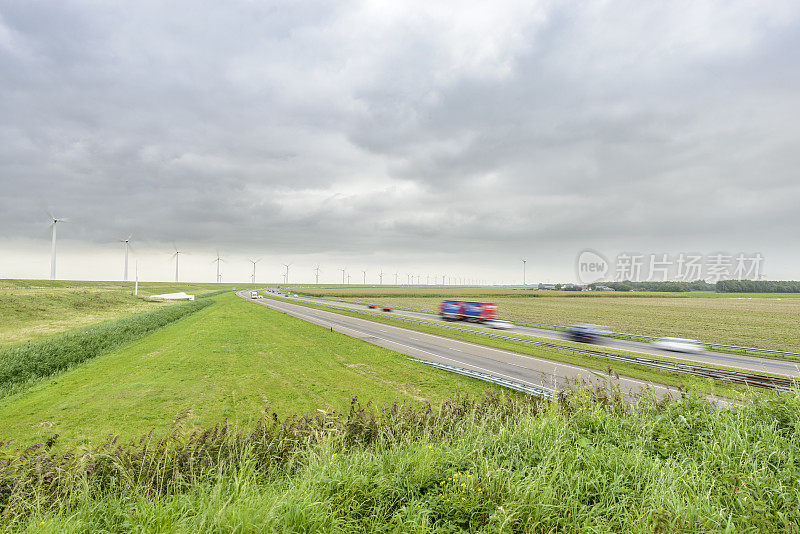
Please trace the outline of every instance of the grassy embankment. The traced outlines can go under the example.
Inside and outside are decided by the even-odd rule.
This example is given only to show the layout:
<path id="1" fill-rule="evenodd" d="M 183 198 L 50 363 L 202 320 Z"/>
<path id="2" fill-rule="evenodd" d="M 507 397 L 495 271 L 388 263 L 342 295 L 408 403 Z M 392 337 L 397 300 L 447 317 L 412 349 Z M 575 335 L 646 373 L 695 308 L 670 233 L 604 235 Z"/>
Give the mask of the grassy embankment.
<path id="1" fill-rule="evenodd" d="M 133 282 L 88 282 L 25 280 L 0 280 L 0 351 L 16 344 L 42 340 L 53 335 L 106 321 L 168 305 L 169 303 L 147 301 L 146 297 L 155 294 L 183 291 L 200 295 L 220 289 L 229 288 L 228 284 L 159 283 L 145 282 L 139 284 L 139 299 L 133 295 Z"/>
<path id="2" fill-rule="evenodd" d="M 383 403 L 395 400 L 428 400 L 435 402 L 461 391 L 478 392 L 489 386 L 481 382 L 435 370 L 391 351 L 371 345 L 242 300 L 230 292 L 214 297 L 215 304 L 142 338 L 94 358 L 69 371 L 40 382 L 21 393 L 0 400 L 1 439 L 15 438 L 24 444 L 47 440 L 58 433 L 58 443 L 97 443 L 109 435 L 130 436 L 153 429 L 164 432 L 179 415 L 186 425 L 209 425 L 225 419 L 240 425 L 259 417 L 267 407 L 281 414 L 318 410 L 342 409 L 353 395 Z"/>
<path id="3" fill-rule="evenodd" d="M 800 316 L 800 295 L 685 293 L 635 293 L 531 292 L 522 297 L 520 291 L 454 290 L 387 289 L 373 288 L 351 289 L 318 289 L 305 287 L 296 291 L 309 295 L 342 298 L 356 302 L 369 303 L 377 299 L 379 304 L 436 312 L 442 298 L 462 298 L 491 299 L 499 304 L 499 312 L 502 318 L 514 321 L 563 325 L 581 323 L 602 324 L 615 331 L 656 337 L 665 336 L 693 338 L 706 342 L 758 347 L 777 350 L 800 351 L 800 330 L 796 327 Z"/>
<path id="4" fill-rule="evenodd" d="M 515 396 L 511 398 L 455 399 L 440 406 L 391 406 L 377 413 L 354 408 L 340 415 L 319 413 L 282 422 L 267 415 L 264 422 L 238 432 L 226 427 L 188 435 L 177 431 L 77 455 L 52 455 L 44 448 L 19 454 L 0 449 L 7 460 L 0 472 L 0 514 L 5 529 L 34 532 L 389 532 L 798 532 L 800 515 L 800 397 L 794 395 L 721 413 L 694 399 L 659 404 L 643 401 L 636 406 L 579 392 L 551 404 Z"/>

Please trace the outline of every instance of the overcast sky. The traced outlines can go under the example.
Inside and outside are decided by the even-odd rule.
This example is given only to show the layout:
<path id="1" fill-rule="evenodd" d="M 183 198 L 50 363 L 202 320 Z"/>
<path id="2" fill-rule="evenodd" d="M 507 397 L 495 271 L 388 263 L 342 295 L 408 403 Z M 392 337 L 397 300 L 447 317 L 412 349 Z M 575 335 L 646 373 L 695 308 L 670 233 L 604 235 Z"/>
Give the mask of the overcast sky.
<path id="1" fill-rule="evenodd" d="M 797 229 L 800 191 L 800 2 L 537 2 L 533 1 L 237 2 L 43 2 L 0 0 L 0 277 L 48 277 L 50 251 L 48 221 L 43 205 L 72 222 L 59 226 L 59 278 L 121 278 L 122 247 L 115 240 L 131 234 L 143 279 L 170 279 L 172 243 L 192 254 L 183 259 L 182 278 L 213 281 L 215 250 L 225 256 L 224 281 L 244 280 L 250 270 L 246 258 L 260 258 L 259 279 L 276 280 L 284 263 L 292 263 L 291 279 L 312 281 L 314 264 L 322 264 L 322 282 L 340 281 L 343 266 L 360 282 L 363 268 L 374 283 L 377 271 L 456 276 L 520 283 L 522 258 L 528 259 L 529 281 L 573 281 L 575 257 L 589 247 L 611 258 L 621 251 L 652 253 L 762 252 L 768 278 L 800 278 Z"/>

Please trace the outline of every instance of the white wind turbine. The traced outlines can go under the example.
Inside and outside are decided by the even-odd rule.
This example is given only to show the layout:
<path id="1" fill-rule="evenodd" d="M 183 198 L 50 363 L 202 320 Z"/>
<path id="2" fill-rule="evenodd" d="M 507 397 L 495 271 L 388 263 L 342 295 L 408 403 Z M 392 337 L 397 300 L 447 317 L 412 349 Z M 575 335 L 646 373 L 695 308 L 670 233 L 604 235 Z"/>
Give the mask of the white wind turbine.
<path id="1" fill-rule="evenodd" d="M 65 222 L 69 222 L 69 220 L 65 218 L 58 218 L 53 215 L 49 210 L 45 210 L 51 219 L 52 238 L 51 259 L 51 270 L 50 279 L 55 281 L 56 277 L 56 228 L 58 223 Z"/>
<path id="2" fill-rule="evenodd" d="M 216 283 L 220 283 L 221 281 L 220 266 L 220 262 L 224 262 L 224 260 L 220 257 L 218 249 L 216 255 L 217 253 L 216 259 L 212 260 L 211 264 L 212 263 L 216 263 L 217 264 L 216 269 Z"/>
<path id="3" fill-rule="evenodd" d="M 379 272 L 379 283 L 381 286 L 383 282 L 382 281 L 384 273 L 383 274 L 382 267 Z"/>
<path id="4" fill-rule="evenodd" d="M 321 266 L 317 265 L 314 270 L 315 271 L 316 281 L 316 285 L 319 285 L 319 279 L 320 267 Z"/>
<path id="5" fill-rule="evenodd" d="M 255 284 L 256 282 L 256 264 L 261 261 L 261 258 L 257 260 L 248 259 L 252 263 L 253 267 L 252 276 L 251 274 L 252 283 Z"/>
<path id="6" fill-rule="evenodd" d="M 172 255 L 175 259 L 175 282 L 178 283 L 179 281 L 179 258 L 181 254 L 186 254 L 182 251 L 179 251 L 177 247 L 177 246 L 174 245 L 175 251 L 173 255 Z"/>
<path id="7" fill-rule="evenodd" d="M 339 269 L 342 273 L 342 284 L 345 284 L 346 273 L 346 269 L 344 268 L 340 269 Z"/>
<path id="8" fill-rule="evenodd" d="M 289 267 L 292 265 L 290 264 L 281 264 L 285 267 L 284 282 L 285 285 L 288 285 Z"/>
<path id="9" fill-rule="evenodd" d="M 124 275 L 123 280 L 128 282 L 128 262 L 130 241 L 132 236 L 132 233 L 125 239 L 118 240 L 124 244 L 124 253 L 125 251 L 124 260 Z"/>
<path id="10" fill-rule="evenodd" d="M 366 285 L 366 270 L 361 270 L 363 277 L 363 284 Z"/>

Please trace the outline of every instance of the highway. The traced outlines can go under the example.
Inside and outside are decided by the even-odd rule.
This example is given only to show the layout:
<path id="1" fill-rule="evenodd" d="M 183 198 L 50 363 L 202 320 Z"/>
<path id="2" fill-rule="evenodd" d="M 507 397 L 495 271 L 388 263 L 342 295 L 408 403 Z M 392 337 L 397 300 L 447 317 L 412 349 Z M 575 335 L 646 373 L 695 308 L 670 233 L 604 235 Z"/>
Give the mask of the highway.
<path id="1" fill-rule="evenodd" d="M 613 377 L 595 370 L 489 347 L 375 322 L 330 311 L 316 309 L 272 298 L 248 299 L 249 290 L 238 292 L 239 296 L 253 303 L 267 307 L 364 341 L 422 360 L 468 369 L 515 381 L 521 384 L 541 388 L 552 393 L 565 389 L 578 382 L 585 382 L 603 387 L 611 383 L 618 387 L 628 399 L 652 391 L 659 397 L 667 395 L 676 397 L 681 394 L 677 388 L 623 376 Z M 720 399 L 709 399 L 719 404 L 728 404 Z"/>
<path id="2" fill-rule="evenodd" d="M 662 350 L 654 347 L 649 343 L 606 338 L 602 346 L 652 356 L 701 364 L 721 366 L 758 373 L 765 373 L 787 377 L 800 377 L 800 363 L 778 360 L 709 351 L 688 354 Z M 515 325 L 510 329 L 500 332 L 522 334 L 552 340 L 565 341 L 561 332 L 539 328 Z M 368 310 L 367 306 L 363 305 L 303 296 L 291 296 L 286 298 L 314 303 L 330 305 L 357 310 Z M 431 321 L 443 321 L 437 314 L 400 310 L 396 310 L 387 315 L 397 315 Z M 482 328 L 488 331 L 499 332 L 490 328 L 478 325 L 474 323 L 469 323 L 473 327 Z"/>

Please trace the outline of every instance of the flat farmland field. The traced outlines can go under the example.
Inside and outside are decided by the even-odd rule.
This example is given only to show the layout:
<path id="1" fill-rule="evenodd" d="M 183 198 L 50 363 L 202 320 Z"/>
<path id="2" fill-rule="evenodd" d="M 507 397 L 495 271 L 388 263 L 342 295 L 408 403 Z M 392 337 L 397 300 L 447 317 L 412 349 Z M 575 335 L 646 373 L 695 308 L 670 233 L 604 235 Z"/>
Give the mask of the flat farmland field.
<path id="1" fill-rule="evenodd" d="M 443 298 L 490 300 L 498 304 L 500 317 L 514 321 L 563 325 L 582 323 L 602 324 L 615 331 L 642 335 L 684 337 L 710 342 L 783 350 L 800 350 L 800 300 L 799 295 L 768 294 L 662 293 L 603 293 L 531 292 L 530 296 L 520 296 L 521 291 L 507 291 L 399 288 L 391 289 L 316 289 L 304 288 L 297 291 L 304 294 L 333 297 L 356 302 L 370 303 L 435 312 Z"/>

